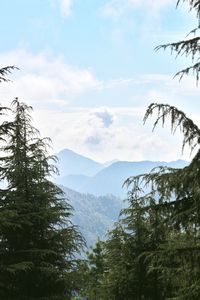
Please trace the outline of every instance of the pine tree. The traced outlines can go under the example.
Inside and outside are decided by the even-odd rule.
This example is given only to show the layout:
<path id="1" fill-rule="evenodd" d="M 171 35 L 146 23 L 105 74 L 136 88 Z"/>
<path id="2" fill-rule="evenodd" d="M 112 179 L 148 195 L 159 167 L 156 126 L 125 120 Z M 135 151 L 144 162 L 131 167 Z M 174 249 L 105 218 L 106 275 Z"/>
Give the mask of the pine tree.
<path id="1" fill-rule="evenodd" d="M 166 44 L 158 46 L 155 48 L 156 50 L 163 49 L 165 49 L 164 50 L 169 48 L 171 51 L 176 53 L 176 56 L 183 55 L 187 57 L 191 57 L 191 65 L 177 72 L 175 76 L 179 76 L 181 80 L 184 75 L 187 75 L 192 72 L 195 76 L 198 83 L 199 80 L 200 66 L 199 58 L 200 54 L 200 38 L 199 34 L 200 26 L 200 1 L 198 0 L 178 0 L 177 2 L 177 6 L 182 2 L 184 2 L 188 3 L 191 11 L 195 11 L 197 19 L 197 27 L 193 29 L 187 34 L 186 38 L 180 41 Z"/>
<path id="2" fill-rule="evenodd" d="M 120 222 L 116 224 L 105 244 L 105 251 L 106 271 L 101 278 L 99 289 L 104 296 L 96 299 L 112 299 L 159 300 L 168 299 L 196 300 L 200 298 L 200 266 L 199 262 L 200 256 L 200 185 L 199 181 L 200 129 L 182 112 L 172 106 L 159 104 L 151 104 L 145 115 L 145 121 L 157 108 L 158 114 L 155 123 L 155 127 L 160 122 L 165 123 L 167 117 L 171 117 L 172 132 L 180 127 L 183 133 L 183 148 L 187 143 L 191 149 L 198 148 L 197 153 L 189 166 L 182 169 L 167 168 L 162 166 L 153 170 L 148 174 L 143 174 L 129 178 L 126 183 L 130 189 L 128 200 L 128 207 L 121 212 Z"/>
<path id="3" fill-rule="evenodd" d="M 12 70 L 17 69 L 18 69 L 17 67 L 13 66 L 5 66 L 7 67 L 0 68 L 0 83 L 3 82 L 7 82 L 10 80 L 7 77 L 7 75 L 11 74 Z M 7 109 L 8 111 L 8 107 L 2 106 L 0 103 L 0 116 L 4 115 L 4 113 Z M 5 125 L 3 128 L 1 125 L 0 130 L 0 141 L 2 138 L 1 133 L 2 135 L 2 130 L 5 130 Z"/>
<path id="4" fill-rule="evenodd" d="M 147 174 L 143 174 L 129 178 L 126 182 L 129 188 L 128 208 L 122 211 L 120 221 L 111 232 L 108 239 L 104 244 L 105 258 L 105 270 L 100 279 L 98 288 L 101 292 L 99 299 L 103 300 L 114 299 L 126 300 L 130 299 L 141 300 L 196 300 L 200 299 L 200 196 L 200 130 L 196 124 L 181 111 L 171 105 L 153 103 L 148 108 L 144 118 L 144 122 L 157 111 L 157 116 L 154 128 L 160 123 L 165 124 L 167 118 L 171 118 L 171 129 L 174 134 L 179 127 L 183 135 L 183 150 L 186 145 L 190 147 L 191 151 L 197 151 L 191 163 L 183 169 L 160 167 Z M 190 32 L 196 36 L 176 43 L 159 46 L 155 49 L 168 48 L 180 55 L 191 56 L 193 64 L 177 73 L 181 79 L 184 74 L 194 73 L 198 83 L 200 70 L 199 57 L 199 43 L 200 39 L 197 35 L 199 29 L 200 11 L 200 0 L 182 0 L 189 3 L 191 10 L 195 10 L 199 26 Z M 178 0 L 177 5 L 182 2 Z"/>
<path id="5" fill-rule="evenodd" d="M 95 245 L 87 254 L 86 266 L 85 279 L 83 295 L 86 299 L 91 300 L 97 300 L 104 299 L 102 295 L 103 290 L 101 286 L 105 270 L 105 247 L 104 242 L 98 239 Z"/>
<path id="6" fill-rule="evenodd" d="M 102 296 L 103 295 L 102 299 L 109 300 L 107 299 L 115 300 L 124 299 L 124 296 L 128 300 L 130 295 L 129 280 L 127 269 L 129 264 L 128 260 L 130 259 L 129 253 L 127 252 L 126 243 L 126 235 L 123 227 L 121 223 L 117 222 L 115 225 L 114 229 L 109 232 L 108 239 L 105 244 L 105 268 L 106 272 L 103 275 L 101 283 Z"/>
<path id="7" fill-rule="evenodd" d="M 199 263 L 200 253 L 200 193 L 199 170 L 200 148 L 200 130 L 197 125 L 182 112 L 173 106 L 153 103 L 149 107 L 145 116 L 145 121 L 156 109 L 158 113 L 155 123 L 156 127 L 160 121 L 164 124 L 167 117 L 171 118 L 172 133 L 179 127 L 183 133 L 183 149 L 186 144 L 193 150 L 197 147 L 197 152 L 189 166 L 182 169 L 177 169 L 161 168 L 156 172 L 144 176 L 143 178 L 162 199 L 164 202 L 156 204 L 159 210 L 165 209 L 168 213 L 168 218 L 165 223 L 169 230 L 168 241 L 168 245 L 160 254 L 161 268 L 166 269 L 166 273 L 170 274 L 173 279 L 174 287 L 174 295 L 182 299 L 199 299 L 200 295 L 200 291 L 199 287 L 200 281 L 200 267 Z M 168 264 L 170 260 L 174 262 L 175 268 Z"/>
<path id="8" fill-rule="evenodd" d="M 30 112 L 32 108 L 16 99 L 12 103 L 12 112 L 14 119 L 1 125 L 1 136 L 4 142 L 1 148 L 0 167 L 0 179 L 5 182 L 5 187 L 0 189 L 0 299 L 13 300 L 31 300 L 35 299 L 46 300 L 57 300 L 70 299 L 74 286 L 71 274 L 76 266 L 76 263 L 74 255 L 79 249 L 82 244 L 82 239 L 76 227 L 70 222 L 71 206 L 64 201 L 62 190 L 49 180 L 52 173 L 56 172 L 56 168 L 50 162 L 55 157 L 49 157 L 47 153 L 49 139 L 41 139 L 38 135 L 38 131 L 32 126 Z"/>

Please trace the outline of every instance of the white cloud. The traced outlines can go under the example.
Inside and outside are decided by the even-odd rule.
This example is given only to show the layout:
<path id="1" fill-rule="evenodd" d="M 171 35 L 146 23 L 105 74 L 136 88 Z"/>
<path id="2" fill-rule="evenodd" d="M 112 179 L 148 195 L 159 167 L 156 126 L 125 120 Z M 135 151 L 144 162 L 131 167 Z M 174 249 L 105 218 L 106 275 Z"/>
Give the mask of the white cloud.
<path id="1" fill-rule="evenodd" d="M 21 69 L 18 71 L 13 71 L 14 79 L 11 83 L 0 85 L 1 96 L 5 99 L 13 99 L 13 97 L 17 96 L 24 101 L 28 101 L 32 105 L 36 104 L 42 106 L 53 104 L 68 105 L 76 95 L 84 94 L 87 91 L 98 88 L 101 84 L 88 69 L 82 69 L 66 64 L 62 58 L 53 58 L 43 53 L 37 54 L 33 54 L 23 50 L 17 50 L 4 54 L 0 54 L 0 60 L 4 62 L 4 65 L 8 65 L 13 64 Z"/>
<path id="2" fill-rule="evenodd" d="M 20 67 L 21 71 L 14 71 L 12 76 L 13 82 L 0 84 L 0 102 L 5 105 L 16 96 L 21 100 L 33 106 L 35 125 L 41 132 L 42 136 L 50 136 L 53 141 L 55 152 L 64 148 L 69 148 L 97 160 L 105 161 L 117 158 L 127 160 L 142 160 L 146 159 L 155 160 L 172 160 L 181 157 L 181 138 L 170 136 L 170 128 L 156 130 L 155 134 L 151 132 L 152 126 L 151 120 L 145 127 L 142 120 L 147 106 L 150 102 L 165 102 L 179 106 L 181 110 L 189 111 L 184 108 L 189 107 L 190 111 L 197 113 L 195 102 L 198 103 L 199 90 L 195 87 L 195 81 L 191 78 L 183 79 L 180 85 L 178 80 L 172 80 L 172 76 L 161 74 L 148 74 L 126 79 L 121 78 L 104 81 L 100 81 L 94 77 L 90 70 L 78 68 L 65 63 L 62 58 L 52 58 L 45 54 L 32 54 L 22 49 L 5 54 L 0 54 L 0 60 L 6 65 L 14 64 Z M 77 104 L 77 98 L 81 98 L 82 103 L 85 108 Z M 191 96 L 194 101 L 191 106 Z M 185 100 L 188 94 L 189 101 Z"/>
<path id="3" fill-rule="evenodd" d="M 119 1 L 113 0 L 111 1 L 110 1 L 104 5 L 103 9 L 103 13 L 105 16 L 109 16 L 115 18 L 117 18 L 121 16 L 127 8 L 127 3 L 123 4 L 123 2 L 118 0 Z"/>
<path id="4" fill-rule="evenodd" d="M 65 148 L 68 148 L 99 161 L 105 161 L 117 158 L 123 160 L 130 160 L 134 161 L 141 160 L 163 160 L 168 161 L 177 159 L 181 157 L 181 137 L 178 133 L 175 137 L 170 135 L 169 128 L 157 130 L 152 134 L 152 122 L 148 122 L 144 127 L 142 119 L 146 109 L 128 109 L 124 107 L 108 108 L 102 107 L 95 109 L 89 108 L 72 108 L 66 111 L 37 110 L 34 115 L 36 126 L 40 128 L 42 135 L 51 137 L 53 141 L 55 152 Z M 107 110 L 114 120 L 110 126 L 104 126 L 101 119 L 96 114 L 96 112 L 103 112 Z"/>
<path id="5" fill-rule="evenodd" d="M 139 9 L 144 13 L 149 16 L 156 17 L 154 16 L 159 16 L 160 12 L 167 7 L 172 4 L 174 4 L 174 0 L 143 0 L 145 1 L 137 0 L 125 0 L 127 1 L 121 0 L 110 0 L 104 5 L 103 10 L 104 15 L 110 16 L 116 18 L 117 18 L 130 12 L 131 9 L 133 11 Z"/>
<path id="6" fill-rule="evenodd" d="M 71 13 L 72 3 L 73 5 L 74 0 L 57 0 L 59 3 L 62 14 L 66 17 L 68 17 Z"/>
<path id="7" fill-rule="evenodd" d="M 82 69 L 68 64 L 60 57 L 55 58 L 44 53 L 34 54 L 24 50 L 16 50 L 4 54 L 0 52 L 0 61 L 4 62 L 4 66 L 12 64 L 17 66 L 21 69 L 18 71 L 13 71 L 11 78 L 13 81 L 9 83 L 0 85 L 0 89 L 1 97 L 0 102 L 9 101 L 17 96 L 20 99 L 35 107 L 36 109 L 53 107 L 58 108 L 80 105 L 81 102 L 85 106 L 96 106 L 100 105 L 113 106 L 120 105 L 125 102 L 130 106 L 132 102 L 136 107 L 136 102 L 138 103 L 137 107 L 155 99 L 154 95 L 164 95 L 172 100 L 178 97 L 176 95 L 183 96 L 189 95 L 198 96 L 198 90 L 195 86 L 195 80 L 191 77 L 183 80 L 180 85 L 177 79 L 173 80 L 171 76 L 158 74 L 151 74 L 136 76 L 132 78 L 119 78 L 102 81 L 97 79 L 89 69 Z M 104 116 L 104 123 L 106 117 L 107 111 L 96 113 L 100 116 L 102 113 L 102 121 Z M 162 101 L 163 98 L 158 97 L 156 98 Z"/>

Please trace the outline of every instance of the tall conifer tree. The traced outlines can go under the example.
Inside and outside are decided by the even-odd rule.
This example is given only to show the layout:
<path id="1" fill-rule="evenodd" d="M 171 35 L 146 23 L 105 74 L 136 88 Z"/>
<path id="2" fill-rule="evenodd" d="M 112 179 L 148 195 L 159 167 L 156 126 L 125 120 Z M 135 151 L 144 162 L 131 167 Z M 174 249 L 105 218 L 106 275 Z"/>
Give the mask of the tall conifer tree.
<path id="1" fill-rule="evenodd" d="M 71 275 L 75 267 L 75 260 L 74 255 L 82 244 L 82 239 L 76 227 L 72 225 L 69 219 L 71 212 L 71 206 L 63 201 L 63 194 L 60 188 L 59 188 L 49 180 L 52 173 L 56 172 L 56 168 L 50 162 L 55 157 L 49 157 L 47 153 L 49 139 L 41 139 L 38 135 L 38 131 L 32 126 L 30 112 L 32 108 L 16 99 L 12 103 L 12 113 L 14 117 L 12 121 L 4 122 L 1 126 L 1 136 L 4 142 L 1 148 L 0 167 L 0 177 L 4 184 L 4 188 L 0 188 L 0 299 L 13 300 L 32 300 L 36 299 L 45 300 L 58 300 L 71 299 L 71 295 L 74 287 Z"/>

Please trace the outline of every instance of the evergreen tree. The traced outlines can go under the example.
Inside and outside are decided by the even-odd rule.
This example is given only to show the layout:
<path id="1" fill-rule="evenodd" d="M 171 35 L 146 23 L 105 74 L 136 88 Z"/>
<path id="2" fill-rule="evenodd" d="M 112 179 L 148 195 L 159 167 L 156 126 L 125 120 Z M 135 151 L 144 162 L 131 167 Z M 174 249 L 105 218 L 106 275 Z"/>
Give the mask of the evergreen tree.
<path id="1" fill-rule="evenodd" d="M 198 0 L 178 0 L 177 2 L 177 6 L 182 2 L 188 3 L 191 11 L 195 11 L 197 19 L 197 24 L 196 28 L 192 29 L 186 37 L 186 38 L 180 41 L 161 45 L 155 48 L 157 50 L 161 49 L 161 48 L 165 50 L 169 48 L 171 51 L 176 53 L 176 56 L 183 55 L 187 57 L 191 57 L 191 65 L 178 72 L 175 76 L 179 76 L 181 78 L 180 79 L 185 75 L 189 74 L 191 71 L 196 77 L 197 83 L 199 80 L 200 64 L 199 60 L 200 50 L 200 38 L 199 34 L 200 26 L 200 1 Z"/>
<path id="2" fill-rule="evenodd" d="M 200 249 L 200 205 L 199 201 L 200 197 L 199 169 L 200 145 L 200 129 L 183 112 L 172 106 L 152 103 L 149 107 L 145 116 L 145 120 L 156 110 L 159 112 L 155 123 L 155 127 L 160 120 L 164 124 L 167 117 L 171 117 L 172 133 L 179 127 L 183 133 L 183 149 L 186 144 L 193 150 L 197 148 L 197 152 L 189 166 L 182 169 L 173 169 L 161 168 L 156 172 L 147 175 L 142 178 L 147 182 L 151 184 L 152 188 L 165 202 L 157 204 L 159 211 L 164 209 L 168 211 L 168 217 L 166 221 L 166 225 L 169 231 L 167 247 L 160 252 L 160 256 L 161 268 L 167 268 L 167 272 L 173 278 L 174 292 L 175 296 L 181 299 L 199 299 L 200 295 L 199 282 L 200 284 L 200 267 L 199 263 Z M 168 261 L 173 261 L 174 268 Z M 167 257 L 169 258 L 167 262 Z"/>
<path id="3" fill-rule="evenodd" d="M 183 135 L 183 150 L 186 145 L 193 151 L 197 151 L 191 163 L 183 169 L 160 167 L 147 174 L 143 174 L 129 178 L 126 183 L 130 190 L 128 200 L 128 207 L 121 212 L 120 220 L 110 234 L 108 240 L 104 243 L 105 261 L 105 268 L 98 285 L 99 295 L 96 299 L 100 300 L 130 300 L 196 300 L 200 299 L 200 196 L 200 130 L 196 124 L 181 111 L 171 105 L 153 103 L 148 108 L 144 118 L 144 123 L 157 110 L 157 116 L 154 128 L 161 122 L 163 126 L 169 117 L 171 120 L 171 129 L 174 134 L 179 127 Z M 199 58 L 199 45 L 200 37 L 197 36 L 199 28 L 200 12 L 200 0 L 182 0 L 189 3 L 191 9 L 196 11 L 199 26 L 190 32 L 194 34 L 194 38 L 186 39 L 182 41 L 159 46 L 157 50 L 161 48 L 170 48 L 179 55 L 191 56 L 193 64 L 177 73 L 180 77 L 192 71 L 198 82 L 200 69 Z M 176 4 L 180 4 L 181 0 Z"/>
<path id="4" fill-rule="evenodd" d="M 121 225 L 119 221 L 115 226 L 113 230 L 109 232 L 108 239 L 105 244 L 105 271 L 102 278 L 101 283 L 101 296 L 103 296 L 98 299 L 102 299 L 109 300 L 107 299 L 115 300 L 124 299 L 124 296 L 128 300 L 130 295 L 129 282 L 129 275 L 127 269 L 129 266 L 128 260 L 130 257 L 126 251 L 127 250 L 125 240 L 126 242 L 126 235 L 123 228 L 122 223 Z"/>
<path id="5" fill-rule="evenodd" d="M 74 255 L 82 244 L 82 239 L 76 227 L 70 222 L 71 206 L 64 201 L 62 191 L 54 184 L 49 179 L 51 175 L 57 171 L 54 165 L 50 164 L 50 160 L 55 160 L 55 157 L 49 157 L 47 153 L 49 139 L 42 139 L 38 137 L 38 131 L 32 126 L 30 112 L 32 108 L 16 99 L 12 103 L 12 112 L 14 119 L 9 122 L 3 122 L 1 126 L 1 136 L 4 142 L 1 148 L 0 167 L 0 178 L 5 184 L 4 188 L 0 188 L 0 299 L 12 300 L 16 299 L 21 300 L 31 300 L 35 299 L 46 300 L 59 300 L 70 299 L 74 288 L 73 278 L 72 274 L 76 264 Z"/>
<path id="6" fill-rule="evenodd" d="M 179 126 L 183 133 L 183 148 L 187 144 L 193 151 L 196 147 L 197 152 L 192 161 L 188 166 L 182 169 L 177 169 L 162 167 L 156 168 L 149 173 L 129 178 L 126 183 L 131 189 L 129 193 L 128 207 L 122 211 L 120 219 L 104 244 L 104 271 L 98 273 L 98 283 L 93 281 L 93 289 L 99 292 L 89 299 L 106 300 L 130 300 L 167 300 L 171 299 L 192 300 L 198 300 L 200 296 L 200 205 L 200 172 L 199 162 L 200 158 L 200 129 L 183 112 L 172 106 L 160 104 L 151 104 L 146 113 L 145 120 L 154 113 L 157 108 L 158 114 L 155 123 L 155 127 L 160 122 L 165 123 L 167 117 L 171 117 L 172 131 L 173 133 Z"/>
<path id="7" fill-rule="evenodd" d="M 13 66 L 5 66 L 7 67 L 0 68 L 0 83 L 3 82 L 7 82 L 10 80 L 7 78 L 7 74 L 8 75 L 13 71 L 11 70 L 18 69 L 17 67 Z M 2 116 L 7 109 L 8 111 L 8 107 L 2 106 L 0 103 L 0 116 Z M 2 138 L 1 133 L 2 135 L 2 130 L 5 130 L 5 125 L 4 127 L 0 126 L 0 141 Z"/>
<path id="8" fill-rule="evenodd" d="M 155 207 L 155 201 L 151 194 L 145 195 L 143 190 L 139 185 L 140 177 L 135 177 L 134 187 L 131 192 L 129 192 L 128 204 L 129 204 L 128 208 L 122 211 L 122 220 L 126 227 L 126 232 L 129 237 L 127 246 L 131 254 L 129 259 L 129 263 L 131 266 L 130 270 L 132 270 L 132 281 L 130 281 L 130 285 L 134 287 L 132 294 L 137 300 L 144 299 L 164 299 L 160 295 L 161 290 L 158 283 L 157 273 L 154 267 L 152 271 L 149 267 L 147 253 L 152 250 L 156 251 L 160 240 L 163 240 L 162 231 L 158 229 L 158 223 L 161 218 L 158 214 Z"/>
<path id="9" fill-rule="evenodd" d="M 85 267 L 86 272 L 85 273 L 85 279 L 83 292 L 83 296 L 87 299 L 89 300 L 93 300 L 104 299 L 102 295 L 102 281 L 106 266 L 105 263 L 105 249 L 104 242 L 98 239 L 98 240 L 95 245 L 87 254 L 87 259 Z"/>

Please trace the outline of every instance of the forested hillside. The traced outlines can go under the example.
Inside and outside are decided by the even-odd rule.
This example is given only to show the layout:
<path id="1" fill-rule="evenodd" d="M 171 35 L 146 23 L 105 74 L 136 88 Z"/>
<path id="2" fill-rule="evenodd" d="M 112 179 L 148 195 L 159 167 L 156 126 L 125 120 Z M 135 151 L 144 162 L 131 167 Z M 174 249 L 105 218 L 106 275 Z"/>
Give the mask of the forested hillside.
<path id="1" fill-rule="evenodd" d="M 112 195 L 107 195 L 96 197 L 90 194 L 82 194 L 67 188 L 61 185 L 61 189 L 63 190 L 66 201 L 70 203 L 73 208 L 72 217 L 73 223 L 79 226 L 79 229 L 85 238 L 88 246 L 92 246 L 96 243 L 97 239 L 105 240 L 106 238 L 107 231 L 111 229 L 114 225 L 114 223 L 118 220 L 119 214 L 124 205 L 123 200 Z"/>

